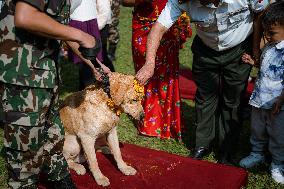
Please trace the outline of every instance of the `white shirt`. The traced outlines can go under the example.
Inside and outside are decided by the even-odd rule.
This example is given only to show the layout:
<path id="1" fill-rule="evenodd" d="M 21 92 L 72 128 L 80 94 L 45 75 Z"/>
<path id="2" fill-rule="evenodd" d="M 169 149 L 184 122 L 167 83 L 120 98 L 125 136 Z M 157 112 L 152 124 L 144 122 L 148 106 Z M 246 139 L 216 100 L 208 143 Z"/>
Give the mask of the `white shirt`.
<path id="1" fill-rule="evenodd" d="M 97 18 L 96 1 L 97 0 L 71 0 L 71 5 L 70 12 L 71 10 L 70 19 L 80 21 L 82 22 L 91 20 Z"/>
<path id="2" fill-rule="evenodd" d="M 97 18 L 98 26 L 100 30 L 104 28 L 106 24 L 111 24 L 111 17 L 112 13 L 111 8 L 111 4 L 110 0 L 96 0 L 97 6 Z"/>
<path id="3" fill-rule="evenodd" d="M 190 15 L 192 23 L 195 23 L 197 35 L 201 38 L 204 43 L 211 48 L 217 51 L 225 50 L 233 47 L 239 44 L 247 38 L 252 32 L 253 16 L 250 10 L 252 10 L 255 12 L 259 12 L 265 9 L 265 7 L 269 4 L 268 0 L 220 0 L 220 4 L 216 7 L 212 4 L 206 6 L 202 6 L 199 2 L 199 0 L 192 0 L 188 2 L 183 4 L 179 4 L 177 0 L 169 0 L 158 19 L 158 22 L 167 28 L 170 28 L 181 14 L 181 11 L 186 11 Z"/>

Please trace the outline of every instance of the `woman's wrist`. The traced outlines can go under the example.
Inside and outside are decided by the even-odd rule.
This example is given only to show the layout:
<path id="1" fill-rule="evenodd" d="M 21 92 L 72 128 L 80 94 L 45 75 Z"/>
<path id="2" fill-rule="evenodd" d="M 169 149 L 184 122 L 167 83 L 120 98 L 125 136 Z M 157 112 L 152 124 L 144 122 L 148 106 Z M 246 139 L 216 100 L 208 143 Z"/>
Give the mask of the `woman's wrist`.
<path id="1" fill-rule="evenodd" d="M 155 61 L 146 61 L 145 65 L 149 66 L 154 68 L 155 66 Z"/>

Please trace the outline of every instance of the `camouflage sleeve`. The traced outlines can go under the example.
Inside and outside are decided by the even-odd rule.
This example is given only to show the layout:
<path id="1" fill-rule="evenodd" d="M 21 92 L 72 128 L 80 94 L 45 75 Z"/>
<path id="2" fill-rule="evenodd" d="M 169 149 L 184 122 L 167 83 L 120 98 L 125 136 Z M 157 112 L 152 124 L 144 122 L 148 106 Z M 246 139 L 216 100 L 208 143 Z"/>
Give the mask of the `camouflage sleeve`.
<path id="1" fill-rule="evenodd" d="M 43 0 L 17 0 L 20 1 L 27 3 L 43 12 L 47 1 Z"/>

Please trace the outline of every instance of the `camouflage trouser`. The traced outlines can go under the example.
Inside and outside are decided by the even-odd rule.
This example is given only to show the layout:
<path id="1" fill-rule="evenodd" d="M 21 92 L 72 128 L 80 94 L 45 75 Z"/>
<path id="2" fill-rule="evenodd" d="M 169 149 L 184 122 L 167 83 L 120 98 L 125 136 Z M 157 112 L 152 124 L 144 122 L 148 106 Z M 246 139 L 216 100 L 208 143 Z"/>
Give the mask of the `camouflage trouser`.
<path id="1" fill-rule="evenodd" d="M 4 143 L 6 155 L 7 167 L 9 176 L 8 183 L 9 187 L 14 188 L 37 188 L 39 172 L 48 177 L 47 178 L 52 181 L 59 180 L 65 177 L 69 174 L 67 163 L 63 156 L 62 152 L 64 140 L 64 129 L 58 113 L 58 96 L 57 89 L 32 88 L 28 87 L 2 83 L 0 82 L 2 97 L 1 101 L 4 112 Z"/>
<path id="2" fill-rule="evenodd" d="M 111 7 L 112 11 L 112 22 L 109 26 L 109 35 L 108 39 L 109 43 L 109 50 L 110 52 L 113 47 L 115 49 L 119 41 L 120 36 L 119 35 L 119 31 L 118 26 L 119 22 L 120 4 L 120 0 L 113 0 L 112 3 Z"/>

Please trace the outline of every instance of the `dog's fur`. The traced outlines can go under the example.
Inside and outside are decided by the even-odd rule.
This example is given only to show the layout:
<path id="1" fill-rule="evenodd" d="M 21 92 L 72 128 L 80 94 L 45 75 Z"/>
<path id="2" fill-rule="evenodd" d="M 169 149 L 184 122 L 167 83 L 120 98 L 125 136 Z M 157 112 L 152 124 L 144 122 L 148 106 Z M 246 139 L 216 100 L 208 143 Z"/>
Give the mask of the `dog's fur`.
<path id="1" fill-rule="evenodd" d="M 110 184 L 109 179 L 102 174 L 98 166 L 95 148 L 95 142 L 100 138 L 106 138 L 109 148 L 117 163 L 119 170 L 126 175 L 132 175 L 136 174 L 136 170 L 132 167 L 127 165 L 122 159 L 119 144 L 116 127 L 119 121 L 119 116 L 117 116 L 115 111 L 111 110 L 107 104 L 108 96 L 102 89 L 99 89 L 94 86 L 91 86 L 82 91 L 76 92 L 66 98 L 60 111 L 60 115 L 65 129 L 65 141 L 63 151 L 63 153 L 68 163 L 69 168 L 74 170 L 81 175 L 86 173 L 86 169 L 81 164 L 84 158 L 86 158 L 90 169 L 98 185 L 106 186 Z M 112 99 L 116 106 L 118 106 L 126 113 L 139 120 L 143 114 L 143 108 L 141 105 L 141 97 L 138 96 L 133 87 L 134 76 L 127 75 L 116 73 L 109 73 L 110 87 L 110 94 Z M 82 152 L 81 148 L 82 146 L 85 156 L 82 156 Z"/>

